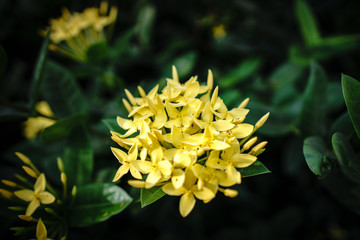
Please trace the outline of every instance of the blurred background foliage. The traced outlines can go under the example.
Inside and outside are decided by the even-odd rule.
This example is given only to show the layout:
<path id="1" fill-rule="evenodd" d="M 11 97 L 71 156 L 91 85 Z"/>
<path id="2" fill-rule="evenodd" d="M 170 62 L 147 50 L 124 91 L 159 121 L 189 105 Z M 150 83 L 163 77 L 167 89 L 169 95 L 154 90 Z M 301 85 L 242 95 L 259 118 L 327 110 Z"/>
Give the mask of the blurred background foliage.
<path id="1" fill-rule="evenodd" d="M 56 157 L 68 155 L 71 161 L 71 145 L 81 141 L 80 147 L 94 158 L 92 170 L 82 181 L 110 182 L 118 164 L 110 152 L 111 141 L 108 128 L 117 115 L 126 116 L 121 100 L 124 96 L 124 87 L 134 92 L 139 84 L 149 91 L 155 83 L 164 84 L 164 79 L 171 76 L 171 66 L 175 64 L 183 81 L 196 74 L 201 81 L 205 81 L 208 68 L 213 71 L 216 84 L 220 86 L 220 94 L 229 108 L 237 106 L 243 99 L 250 97 L 248 122 L 253 124 L 267 112 L 271 113 L 269 120 L 259 132 L 261 138 L 270 142 L 261 160 L 273 173 L 244 179 L 238 188 L 239 196 L 233 200 L 220 196 L 208 204 L 198 203 L 189 217 L 182 219 L 177 210 L 178 199 L 167 196 L 142 209 L 137 199 L 139 192 L 127 187 L 126 180 L 119 183 L 135 200 L 127 209 L 107 221 L 83 228 L 73 228 L 68 239 L 113 239 L 130 237 L 134 239 L 246 239 L 360 239 L 359 194 L 354 197 L 355 206 L 346 202 L 350 188 L 358 190 L 358 182 L 334 175 L 339 167 L 336 161 L 320 162 L 321 173 L 304 159 L 308 150 L 315 151 L 321 159 L 336 159 L 351 143 L 355 157 L 359 158 L 359 142 L 348 116 L 341 83 L 342 73 L 360 80 L 359 28 L 360 22 L 358 15 L 360 2 L 355 0 L 279 1 L 204 1 L 200 0 L 164 1 L 109 1 L 119 9 L 117 21 L 109 44 L 98 44 L 87 50 L 87 62 L 79 64 L 49 51 L 43 65 L 40 57 L 46 57 L 46 51 L 40 51 L 45 38 L 38 33 L 47 27 L 49 18 L 59 17 L 64 5 L 72 11 L 81 11 L 88 6 L 98 6 L 98 1 L 33 0 L 23 1 L 1 0 L 0 5 L 0 53 L 0 64 L 0 121 L 2 125 L 1 170 L 2 179 L 11 177 L 16 168 L 14 151 L 22 152 L 47 171 L 56 170 Z M 29 141 L 23 136 L 23 122 L 30 116 L 34 116 L 34 103 L 41 98 L 48 101 L 59 123 L 55 128 L 47 128 L 37 139 Z M 12 236 L 8 229 L 17 222 L 15 214 L 12 220 L 1 216 L 1 235 Z M 8 214 L 5 203 L 1 201 L 2 214 Z M 330 172 L 334 173 L 329 181 L 323 180 Z M 58 177 L 50 175 L 53 181 L 59 182 Z"/>

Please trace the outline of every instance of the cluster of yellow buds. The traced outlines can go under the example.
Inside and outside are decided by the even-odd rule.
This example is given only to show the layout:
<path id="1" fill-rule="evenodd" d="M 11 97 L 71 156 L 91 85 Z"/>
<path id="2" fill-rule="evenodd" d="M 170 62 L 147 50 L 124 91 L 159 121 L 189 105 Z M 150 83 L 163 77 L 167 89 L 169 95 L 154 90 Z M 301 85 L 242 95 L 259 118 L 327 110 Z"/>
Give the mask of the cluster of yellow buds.
<path id="1" fill-rule="evenodd" d="M 17 157 L 25 164 L 21 167 L 29 178 L 34 179 L 35 183 L 33 184 L 31 180 L 24 176 L 16 173 L 15 176 L 20 182 L 16 182 L 8 180 L 0 180 L 7 188 L 0 188 L 0 194 L 4 197 L 15 202 L 21 200 L 28 204 L 26 208 L 21 206 L 13 206 L 9 207 L 10 210 L 19 211 L 25 211 L 25 213 L 17 216 L 22 220 L 30 222 L 37 222 L 37 229 L 36 233 L 37 239 L 43 240 L 47 239 L 47 231 L 45 226 L 40 217 L 38 220 L 34 215 L 37 209 L 42 205 L 48 205 L 53 204 L 57 200 L 56 193 L 53 189 L 47 182 L 44 173 L 40 172 L 30 159 L 22 153 L 16 152 Z M 58 157 L 58 164 L 61 174 L 61 181 L 64 186 L 65 191 L 66 189 L 66 176 L 63 170 L 63 165 L 62 160 Z M 20 232 L 25 228 L 21 227 L 13 227 L 11 229 L 17 232 Z M 52 208 L 46 207 L 45 212 L 53 212 Z M 28 188 L 33 185 L 32 189 Z"/>
<path id="2" fill-rule="evenodd" d="M 86 51 L 88 47 L 95 43 L 106 41 L 107 37 L 104 28 L 106 27 L 110 27 L 115 23 L 117 15 L 117 7 L 111 7 L 109 11 L 108 1 L 102 1 L 99 8 L 94 7 L 85 9 L 83 12 L 79 13 L 76 12 L 72 14 L 65 7 L 62 11 L 62 15 L 59 19 L 50 19 L 50 40 L 53 42 L 49 46 L 50 50 L 56 51 L 69 57 L 79 61 L 86 61 Z M 47 33 L 48 30 L 44 32 Z"/>
<path id="3" fill-rule="evenodd" d="M 129 171 L 135 179 L 128 182 L 133 187 L 148 189 L 160 185 L 166 194 L 176 196 L 181 196 L 179 209 L 182 216 L 187 216 L 195 206 L 196 198 L 206 203 L 212 200 L 218 191 L 223 192 L 226 196 L 233 197 L 237 196 L 237 191 L 228 187 L 241 183 L 241 175 L 239 169 L 248 167 L 257 160 L 257 156 L 265 150 L 266 141 L 256 144 L 258 137 L 252 137 L 253 133 L 264 124 L 268 117 L 269 113 L 260 119 L 255 126 L 244 122 L 249 110 L 245 108 L 249 99 L 244 100 L 237 108 L 229 110 L 218 95 L 218 86 L 213 90 L 213 76 L 211 71 L 208 72 L 207 85 L 200 85 L 196 76 L 191 78 L 184 84 L 180 84 L 176 68 L 173 66 L 172 79 L 167 79 L 167 84 L 162 91 L 158 94 L 158 85 L 147 94 L 139 85 L 138 89 L 141 97 L 134 97 L 129 91 L 125 90 L 128 100 L 123 99 L 124 104 L 129 113 L 128 117 L 133 119 L 117 118 L 118 125 L 127 132 L 123 133 L 111 132 L 113 140 L 120 145 L 122 149 L 113 147 L 112 152 L 121 164 L 113 180 L 116 181 Z"/>

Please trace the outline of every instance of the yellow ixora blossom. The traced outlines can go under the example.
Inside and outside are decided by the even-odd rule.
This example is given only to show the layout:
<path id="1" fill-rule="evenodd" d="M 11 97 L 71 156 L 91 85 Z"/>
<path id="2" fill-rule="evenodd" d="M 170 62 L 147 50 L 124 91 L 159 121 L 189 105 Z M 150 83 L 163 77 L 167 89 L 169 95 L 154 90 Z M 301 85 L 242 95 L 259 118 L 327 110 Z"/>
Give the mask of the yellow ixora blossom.
<path id="1" fill-rule="evenodd" d="M 49 29 L 51 29 L 50 36 L 51 44 L 49 45 L 49 49 L 81 62 L 86 60 L 86 49 L 93 44 L 106 41 L 111 29 L 115 22 L 117 15 L 117 8 L 113 6 L 109 10 L 108 1 L 102 1 L 99 8 L 93 7 L 87 8 L 82 12 L 77 12 L 71 13 L 67 8 L 63 8 L 61 17 L 56 19 L 51 19 Z M 47 30 L 43 32 L 44 35 L 49 31 Z M 105 32 L 105 28 L 107 28 L 108 32 Z"/>
<path id="2" fill-rule="evenodd" d="M 127 182 L 134 187 L 150 189 L 155 186 L 162 186 L 162 190 L 168 195 L 180 196 L 179 213 L 184 217 L 188 215 L 194 207 L 197 199 L 207 203 L 215 197 L 218 191 L 229 197 L 237 196 L 237 190 L 227 188 L 241 183 L 241 174 L 240 169 L 248 167 L 254 163 L 265 149 L 266 142 L 257 143 L 258 138 L 252 136 L 265 122 L 270 114 L 266 114 L 254 125 L 244 122 L 249 111 L 246 106 L 250 99 L 246 99 L 236 108 L 229 110 L 219 96 L 219 87 L 213 88 L 213 75 L 209 69 L 207 85 L 200 85 L 196 76 L 190 78 L 185 84 L 180 83 L 176 68 L 173 66 L 172 78 L 167 80 L 167 85 L 158 93 L 158 85 L 147 94 L 142 88 L 138 87 L 140 97 L 135 97 L 126 88 L 125 92 L 128 100 L 123 99 L 124 104 L 129 113 L 127 118 L 117 117 L 118 125 L 125 130 L 125 135 L 112 131 L 112 138 L 120 147 L 111 149 L 121 165 L 115 176 L 114 181 L 121 179 L 129 170 L 135 179 Z"/>
<path id="3" fill-rule="evenodd" d="M 41 217 L 38 221 L 38 222 L 36 230 L 36 234 L 37 240 L 49 240 L 51 239 L 47 237 L 47 230 L 45 225 L 41 219 Z"/>
<path id="4" fill-rule="evenodd" d="M 41 204 L 50 204 L 54 202 L 55 201 L 55 197 L 49 192 L 45 191 L 46 185 L 46 181 L 45 176 L 42 172 L 39 177 L 37 179 L 34 185 L 34 190 L 26 189 L 15 191 L 14 194 L 19 198 L 27 202 L 30 202 L 26 210 L 26 211 L 25 215 L 30 216 L 31 216 L 40 205 Z"/>
<path id="5" fill-rule="evenodd" d="M 54 118 L 54 114 L 51 109 L 47 102 L 43 101 L 36 103 L 35 109 L 40 115 L 36 117 L 31 117 L 26 120 L 24 124 L 24 134 L 26 138 L 31 139 L 35 138 L 39 132 L 40 132 L 44 129 L 52 125 L 57 121 L 52 118 Z"/>

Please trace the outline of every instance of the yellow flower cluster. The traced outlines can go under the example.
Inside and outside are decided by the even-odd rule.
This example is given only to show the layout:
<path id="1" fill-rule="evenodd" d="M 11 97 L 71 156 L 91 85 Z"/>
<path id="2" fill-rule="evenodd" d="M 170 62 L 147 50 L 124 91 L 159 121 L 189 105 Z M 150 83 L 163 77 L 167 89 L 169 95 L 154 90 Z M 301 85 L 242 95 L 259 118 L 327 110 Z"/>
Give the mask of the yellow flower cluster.
<path id="1" fill-rule="evenodd" d="M 59 19 L 50 19 L 50 26 L 51 30 L 50 35 L 50 40 L 54 43 L 49 45 L 50 50 L 56 51 L 79 61 L 86 61 L 86 51 L 90 45 L 103 41 L 106 41 L 106 35 L 104 31 L 104 28 L 114 24 L 117 16 L 117 8 L 112 6 L 109 10 L 107 1 L 102 1 L 99 8 L 86 8 L 83 12 L 79 13 L 76 12 L 72 14 L 65 7 L 62 11 L 62 15 Z"/>
<path id="2" fill-rule="evenodd" d="M 128 117 L 133 119 L 117 118 L 118 125 L 127 132 L 123 133 L 111 132 L 113 140 L 121 146 L 123 150 L 119 148 L 112 148 L 112 152 L 121 164 L 113 180 L 116 181 L 129 171 L 136 180 L 129 180 L 130 186 L 147 189 L 160 185 L 166 194 L 176 196 L 181 196 L 179 209 L 182 216 L 187 216 L 192 210 L 196 202 L 196 198 L 206 203 L 212 200 L 218 191 L 223 192 L 226 196 L 233 197 L 237 196 L 237 191 L 228 187 L 241 183 L 241 176 L 239 168 L 246 168 L 255 162 L 259 154 L 263 152 L 267 142 L 261 142 L 256 145 L 257 137 L 252 137 L 253 133 L 264 124 L 269 114 L 261 118 L 254 126 L 243 121 L 250 110 L 244 108 L 250 99 L 247 99 L 236 108 L 229 110 L 218 95 L 218 86 L 213 90 L 213 75 L 209 69 L 207 85 L 200 85 L 196 77 L 192 77 L 184 84 L 180 84 L 176 68 L 174 66 L 172 79 L 167 79 L 167 86 L 158 94 L 158 85 L 147 94 L 139 85 L 140 97 L 134 97 L 129 91 L 125 90 L 128 100 L 123 99 L 124 104 L 129 113 Z"/>

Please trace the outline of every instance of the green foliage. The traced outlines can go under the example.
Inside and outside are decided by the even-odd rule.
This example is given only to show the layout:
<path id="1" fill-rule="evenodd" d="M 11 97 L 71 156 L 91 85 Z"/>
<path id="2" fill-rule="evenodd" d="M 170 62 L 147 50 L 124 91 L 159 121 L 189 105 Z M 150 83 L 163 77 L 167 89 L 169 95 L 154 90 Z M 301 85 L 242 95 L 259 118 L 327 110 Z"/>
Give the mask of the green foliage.
<path id="1" fill-rule="evenodd" d="M 342 75 L 342 85 L 343 93 L 348 112 L 352 121 L 354 127 L 360 139 L 360 113 L 359 109 L 360 103 L 360 83 L 356 80 L 346 75 Z"/>
<path id="2" fill-rule="evenodd" d="M 74 129 L 68 139 L 68 143 L 63 156 L 64 166 L 65 172 L 67 176 L 69 186 L 74 186 L 72 185 L 80 186 L 84 185 L 90 182 L 94 165 L 93 161 L 93 149 L 92 149 L 88 134 L 83 127 L 79 126 L 78 128 Z"/>
<path id="3" fill-rule="evenodd" d="M 309 137 L 305 139 L 303 149 L 304 155 L 308 166 L 312 172 L 316 175 L 321 178 L 327 175 L 331 170 L 331 162 L 329 161 L 327 156 L 328 152 L 326 145 L 323 140 L 319 137 Z"/>
<path id="4" fill-rule="evenodd" d="M 35 113 L 35 105 L 38 100 L 42 85 L 43 80 L 44 70 L 46 63 L 48 51 L 49 39 L 50 33 L 49 31 L 42 45 L 38 58 L 35 68 L 35 69 L 33 77 L 32 84 L 30 92 L 30 108 L 33 116 Z"/>
<path id="5" fill-rule="evenodd" d="M 112 216 L 121 212 L 132 202 L 132 198 L 120 187 L 110 183 L 96 183 L 82 186 L 78 188 L 76 193 L 75 200 L 72 205 L 70 211 L 69 219 L 68 219 L 70 226 L 77 227 L 82 227 L 92 225 L 92 224 L 104 221 L 108 219 Z"/>
<path id="6" fill-rule="evenodd" d="M 48 61 L 46 65 L 43 89 L 44 98 L 48 102 L 52 109 L 56 117 L 63 117 L 68 116 L 72 114 L 79 113 L 86 113 L 88 110 L 88 103 L 75 80 L 74 76 L 68 71 L 59 65 L 53 62 Z"/>
<path id="7" fill-rule="evenodd" d="M 321 36 L 316 22 L 313 14 L 312 11 L 306 2 L 302 0 L 297 0 L 296 3 L 296 14 L 300 27 L 303 38 L 307 46 L 311 47 L 317 45 L 320 41 Z"/>
<path id="8" fill-rule="evenodd" d="M 166 194 L 162 191 L 161 187 L 163 186 L 157 186 L 150 189 L 141 188 L 140 197 L 141 207 L 144 207 L 158 200 L 164 196 Z"/>
<path id="9" fill-rule="evenodd" d="M 259 161 L 257 161 L 250 166 L 246 168 L 240 169 L 241 176 L 244 177 L 249 177 L 258 175 L 263 174 L 270 173 L 271 171 L 265 167 L 266 166 Z"/>
<path id="10" fill-rule="evenodd" d="M 324 72 L 320 66 L 314 63 L 311 67 L 311 70 L 307 85 L 306 86 L 302 102 L 302 105 L 298 119 L 298 126 L 302 135 L 307 136 L 318 135 L 322 135 L 324 130 L 324 123 L 326 115 L 326 108 L 325 108 L 327 101 L 326 91 L 325 91 L 327 84 L 327 79 Z"/>

